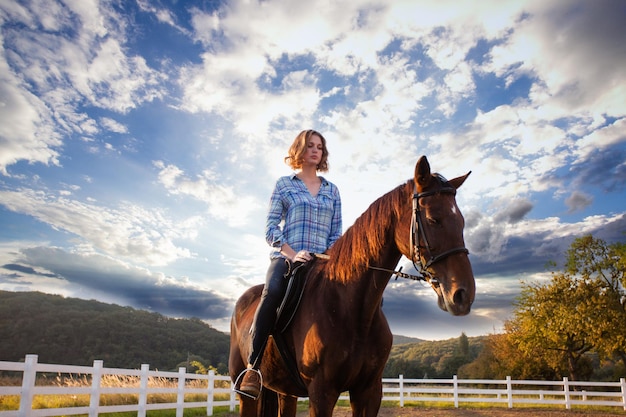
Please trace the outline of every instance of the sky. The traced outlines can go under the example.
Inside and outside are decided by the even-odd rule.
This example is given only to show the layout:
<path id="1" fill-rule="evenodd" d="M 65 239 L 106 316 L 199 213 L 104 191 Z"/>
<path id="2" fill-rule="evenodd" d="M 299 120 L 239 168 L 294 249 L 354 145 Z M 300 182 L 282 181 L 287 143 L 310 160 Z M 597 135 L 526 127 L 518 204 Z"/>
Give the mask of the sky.
<path id="1" fill-rule="evenodd" d="M 466 222 L 464 236 L 478 286 L 471 314 L 457 318 L 438 309 L 434 292 L 424 283 L 392 279 L 385 291 L 383 308 L 394 334 L 433 340 L 500 333 L 524 282 L 543 282 L 550 277 L 549 261 L 562 266 L 566 250 L 575 238 L 590 234 L 609 243 L 626 240 L 626 2 L 620 0 L 434 1 L 160 0 L 1 0 L 0 9 L 0 290 L 46 292 L 151 310 L 172 317 L 196 317 L 227 333 L 235 300 L 250 286 L 263 283 L 270 256 L 264 233 L 269 198 L 277 178 L 292 172 L 282 161 L 294 137 L 303 129 L 317 129 L 328 139 L 330 172 L 322 174 L 341 189 L 344 232 L 374 200 L 412 177 L 416 160 L 426 154 L 433 170 L 451 178 L 473 171 L 456 196 Z M 403 257 L 398 266 L 409 272 L 411 264 Z"/>

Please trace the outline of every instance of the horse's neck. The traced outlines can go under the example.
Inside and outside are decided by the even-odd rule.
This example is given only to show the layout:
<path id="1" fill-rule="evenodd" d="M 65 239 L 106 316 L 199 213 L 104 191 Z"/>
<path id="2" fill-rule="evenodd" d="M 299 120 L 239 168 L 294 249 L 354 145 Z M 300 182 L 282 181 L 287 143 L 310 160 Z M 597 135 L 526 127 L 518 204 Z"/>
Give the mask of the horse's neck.
<path id="1" fill-rule="evenodd" d="M 380 307 L 384 291 L 392 276 L 392 272 L 401 258 L 401 254 L 394 245 L 387 245 L 381 251 L 378 256 L 370 260 L 370 266 L 383 269 L 385 270 L 370 268 L 365 274 L 365 279 L 360 280 L 360 283 L 363 296 L 363 313 L 372 319 Z"/>

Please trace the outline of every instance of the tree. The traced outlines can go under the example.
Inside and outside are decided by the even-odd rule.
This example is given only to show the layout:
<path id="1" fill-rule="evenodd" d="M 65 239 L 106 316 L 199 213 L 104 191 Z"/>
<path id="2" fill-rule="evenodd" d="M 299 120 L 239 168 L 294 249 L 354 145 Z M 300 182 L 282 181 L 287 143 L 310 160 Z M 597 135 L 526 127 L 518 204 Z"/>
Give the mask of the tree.
<path id="1" fill-rule="evenodd" d="M 593 348 L 590 320 L 594 311 L 589 302 L 593 297 L 595 289 L 586 282 L 577 280 L 566 274 L 558 273 L 553 275 L 551 280 L 547 285 L 522 283 L 522 292 L 518 298 L 514 312 L 514 318 L 506 324 L 517 335 L 519 348 L 525 355 L 540 354 L 555 371 L 566 368 L 571 379 L 580 380 L 578 365 L 584 354 Z"/>
<path id="2" fill-rule="evenodd" d="M 593 282 L 597 289 L 593 299 L 588 301 L 595 306 L 593 325 L 590 331 L 594 337 L 595 343 L 595 349 L 601 357 L 617 357 L 622 361 L 622 365 L 626 368 L 626 303 L 626 243 L 616 243 L 608 246 L 603 240 L 587 235 L 574 241 L 567 253 L 566 272 L 579 277 L 584 281 Z"/>
<path id="3" fill-rule="evenodd" d="M 509 328 L 507 333 L 490 335 L 484 340 L 483 348 L 477 358 L 472 362 L 461 367 L 458 374 L 460 378 L 477 379 L 503 379 L 510 375 L 513 379 L 528 380 L 552 380 L 558 377 L 541 356 L 533 353 L 528 354 L 519 349 L 517 343 L 519 339 L 513 329 Z"/>
<path id="4" fill-rule="evenodd" d="M 626 314 L 624 308 L 624 245 L 620 244 L 609 246 L 601 240 L 587 236 L 574 240 L 568 251 L 565 272 L 554 272 L 548 284 L 522 283 L 522 291 L 516 302 L 513 318 L 506 323 L 507 333 L 515 337 L 515 342 L 520 351 L 528 357 L 538 355 L 556 371 L 567 370 L 571 379 L 578 380 L 588 377 L 592 371 L 587 353 L 594 350 L 607 356 L 618 355 L 624 360 L 626 348 Z"/>
<path id="5" fill-rule="evenodd" d="M 466 359 L 469 357 L 469 340 L 467 336 L 463 331 L 461 335 L 459 338 L 459 342 L 458 353 Z"/>

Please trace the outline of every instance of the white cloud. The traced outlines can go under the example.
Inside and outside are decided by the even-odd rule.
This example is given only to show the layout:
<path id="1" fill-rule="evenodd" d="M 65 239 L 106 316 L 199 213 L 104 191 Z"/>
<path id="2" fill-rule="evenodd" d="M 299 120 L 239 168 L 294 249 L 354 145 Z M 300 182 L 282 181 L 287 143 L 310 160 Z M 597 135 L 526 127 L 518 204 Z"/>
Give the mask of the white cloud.
<path id="1" fill-rule="evenodd" d="M 142 56 L 128 56 L 125 46 L 125 19 L 95 0 L 81 1 L 54 2 L 30 2 L 27 6 L 20 6 L 13 2 L 4 2 L 1 9 L 17 24 L 3 28 L 3 46 L 9 39 L 12 46 L 10 50 L 2 50 L 0 65 L 3 110 L 0 117 L 0 172 L 7 175 L 6 167 L 21 160 L 57 165 L 60 148 L 68 136 L 74 134 L 91 136 L 98 132 L 96 123 L 81 108 L 85 101 L 94 107 L 124 113 L 144 102 L 162 97 L 164 76 L 149 67 Z"/>
<path id="2" fill-rule="evenodd" d="M 516 76 L 522 73 L 530 73 L 537 77 L 542 87 L 546 89 L 546 93 L 537 99 L 541 99 L 547 107 L 557 107 L 563 117 L 580 114 L 623 116 L 626 110 L 625 92 L 626 66 L 626 48 L 620 40 L 623 34 L 623 19 L 620 13 L 615 11 L 615 2 L 605 1 L 576 3 L 560 1 L 545 3 L 530 3 L 528 9 L 529 15 L 520 22 L 506 41 L 492 50 L 490 68 L 497 74 L 503 74 L 513 70 Z"/>
<path id="3" fill-rule="evenodd" d="M 592 153 L 599 149 L 603 149 L 619 143 L 623 143 L 626 142 L 626 116 L 605 127 L 593 131 L 580 140 L 576 141 L 576 149 L 575 153 L 577 157 L 576 162 L 582 163 L 590 157 Z"/>
<path id="4" fill-rule="evenodd" d="M 242 195 L 232 186 L 227 186 L 220 184 L 216 181 L 216 174 L 207 170 L 195 178 L 188 178 L 181 169 L 172 165 L 166 165 L 161 161 L 157 161 L 153 163 L 159 170 L 159 181 L 171 194 L 189 196 L 206 204 L 209 214 L 219 220 L 225 220 L 229 226 L 242 226 L 248 222 L 250 213 L 258 209 L 259 205 L 253 198 Z"/>
<path id="5" fill-rule="evenodd" d="M 0 46 L 0 136 L 0 174 L 9 175 L 7 167 L 21 160 L 57 165 L 59 164 L 59 148 L 62 143 L 60 136 L 53 127 L 52 115 L 43 102 L 35 95 L 27 91 L 17 75 L 12 71 L 4 58 L 6 51 Z"/>
<path id="6" fill-rule="evenodd" d="M 100 119 L 100 124 L 108 130 L 112 132 L 121 134 L 125 133 L 129 133 L 127 127 L 123 124 L 111 118 L 107 117 L 104 117 Z"/>
<path id="7" fill-rule="evenodd" d="M 188 258 L 192 256 L 190 250 L 176 245 L 174 240 L 189 237 L 190 230 L 197 229 L 197 220 L 185 223 L 176 223 L 168 219 L 159 210 L 148 210 L 129 203 L 121 204 L 119 208 L 113 209 L 69 199 L 62 196 L 56 197 L 41 191 L 20 190 L 18 191 L 0 191 L 1 203 L 9 210 L 31 216 L 55 229 L 66 231 L 80 238 L 81 242 L 96 251 L 148 265 L 165 265 L 181 258 Z"/>

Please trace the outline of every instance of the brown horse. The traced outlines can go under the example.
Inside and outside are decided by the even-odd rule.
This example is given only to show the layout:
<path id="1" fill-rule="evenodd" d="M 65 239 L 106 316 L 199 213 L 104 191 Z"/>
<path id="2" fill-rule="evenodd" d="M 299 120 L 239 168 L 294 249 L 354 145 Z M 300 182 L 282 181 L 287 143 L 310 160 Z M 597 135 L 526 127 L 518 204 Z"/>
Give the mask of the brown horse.
<path id="1" fill-rule="evenodd" d="M 384 290 L 403 254 L 410 259 L 436 292 L 440 308 L 454 315 L 469 314 L 475 293 L 475 282 L 463 236 L 464 219 L 456 204 L 455 193 L 470 173 L 449 181 L 437 174 L 432 174 L 426 157 L 422 156 L 416 164 L 414 178 L 377 199 L 327 252 L 328 259 L 315 259 L 307 264 L 305 290 L 298 309 L 289 326 L 282 334 L 283 349 L 288 351 L 297 367 L 297 372 L 290 372 L 281 356 L 277 339 L 270 337 L 260 367 L 264 387 L 258 401 L 240 396 L 240 415 L 244 417 L 261 416 L 295 417 L 297 397 L 309 397 L 309 415 L 317 417 L 330 417 L 341 392 L 349 391 L 353 417 L 376 417 L 382 399 L 382 374 L 392 345 L 392 334 L 381 307 Z M 263 286 L 259 285 L 248 289 L 237 302 L 231 323 L 231 340 L 229 370 L 233 382 L 244 369 L 250 346 L 250 328 Z"/>

